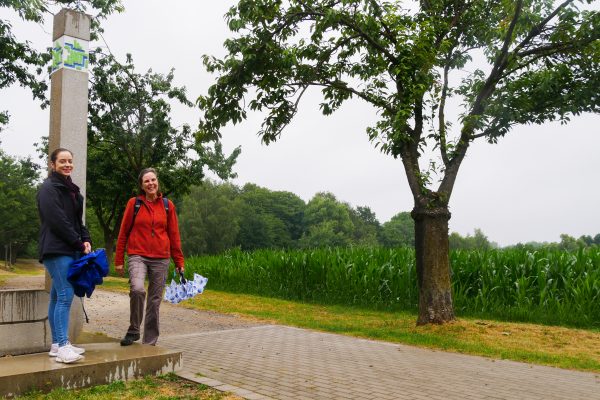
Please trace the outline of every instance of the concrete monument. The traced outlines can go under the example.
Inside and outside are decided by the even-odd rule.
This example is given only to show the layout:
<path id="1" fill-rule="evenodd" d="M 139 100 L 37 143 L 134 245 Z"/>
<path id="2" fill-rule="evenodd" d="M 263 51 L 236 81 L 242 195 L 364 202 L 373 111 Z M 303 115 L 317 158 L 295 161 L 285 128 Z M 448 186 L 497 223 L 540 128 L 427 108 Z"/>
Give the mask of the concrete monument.
<path id="1" fill-rule="evenodd" d="M 75 164 L 73 179 L 85 197 L 86 189 L 88 78 L 88 46 L 90 38 L 91 16 L 72 10 L 62 9 L 54 18 L 51 78 L 49 146 L 50 152 L 59 147 L 67 148 L 73 151 Z M 47 315 L 51 279 L 46 272 L 45 290 L 10 290 L 0 291 L 0 356 L 25 354 L 46 351 L 51 347 L 51 337 Z M 75 298 L 71 311 L 69 337 L 75 341 L 82 328 L 83 316 L 79 300 Z"/>
<path id="2" fill-rule="evenodd" d="M 89 48 L 91 16 L 74 10 L 64 9 L 54 16 L 51 76 L 49 146 L 49 153 L 60 147 L 66 148 L 72 151 L 74 155 L 74 170 L 72 176 L 74 183 L 79 186 L 82 196 L 86 196 L 87 134 L 88 104 L 88 80 Z M 83 322 L 82 308 L 78 298 L 75 298 L 71 310 L 69 336 L 74 342 L 81 331 Z M 50 291 L 51 279 L 46 272 L 46 290 Z"/>

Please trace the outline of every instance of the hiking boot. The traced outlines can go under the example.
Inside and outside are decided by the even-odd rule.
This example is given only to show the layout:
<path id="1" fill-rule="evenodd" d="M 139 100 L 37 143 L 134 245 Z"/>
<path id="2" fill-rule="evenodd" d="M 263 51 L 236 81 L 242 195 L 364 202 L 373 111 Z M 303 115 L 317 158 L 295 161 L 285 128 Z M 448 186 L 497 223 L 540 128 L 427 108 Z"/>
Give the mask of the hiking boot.
<path id="1" fill-rule="evenodd" d="M 127 333 L 124 338 L 120 341 L 121 346 L 128 346 L 132 344 L 133 344 L 133 342 L 138 340 L 140 339 L 140 335 L 138 334 L 133 334 Z"/>
<path id="2" fill-rule="evenodd" d="M 48 354 L 51 357 L 56 357 L 58 353 L 59 346 L 58 343 L 53 343 L 50 350 Z M 78 354 L 83 354 L 85 353 L 85 349 L 80 347 L 77 347 L 73 345 L 69 342 L 68 341 L 66 345 L 71 347 L 74 352 Z"/>
<path id="3" fill-rule="evenodd" d="M 78 354 L 73 350 L 71 346 L 67 345 L 58 348 L 56 359 L 57 362 L 65 363 L 67 364 L 75 362 L 82 359 L 83 357 L 82 355 Z"/>

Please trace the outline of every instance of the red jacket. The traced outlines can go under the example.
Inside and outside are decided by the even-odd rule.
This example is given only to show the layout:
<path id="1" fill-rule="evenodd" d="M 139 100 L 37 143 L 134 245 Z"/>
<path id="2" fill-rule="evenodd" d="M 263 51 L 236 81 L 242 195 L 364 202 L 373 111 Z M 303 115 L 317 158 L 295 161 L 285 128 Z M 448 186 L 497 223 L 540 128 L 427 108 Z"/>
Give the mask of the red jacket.
<path id="1" fill-rule="evenodd" d="M 152 202 L 147 201 L 144 196 L 141 196 L 142 204 L 135 219 L 134 225 L 128 237 L 126 236 L 130 230 L 133 216 L 136 197 L 129 199 L 123 217 L 117 242 L 115 265 L 124 265 L 124 251 L 129 255 L 138 255 L 150 258 L 172 258 L 177 267 L 183 267 L 184 263 L 177 217 L 173 203 L 169 199 L 169 215 L 167 216 L 161 195 Z"/>

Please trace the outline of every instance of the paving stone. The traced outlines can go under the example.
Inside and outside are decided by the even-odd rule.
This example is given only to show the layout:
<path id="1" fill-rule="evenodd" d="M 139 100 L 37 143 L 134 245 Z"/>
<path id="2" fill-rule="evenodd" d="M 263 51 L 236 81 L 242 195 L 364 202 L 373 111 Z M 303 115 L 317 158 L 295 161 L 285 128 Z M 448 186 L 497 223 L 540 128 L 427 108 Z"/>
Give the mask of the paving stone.
<path id="1" fill-rule="evenodd" d="M 503 360 L 492 360 L 480 357 L 423 349 L 402 345 L 368 340 L 283 326 L 268 325 L 224 331 L 161 337 L 161 345 L 184 352 L 184 371 L 189 374 L 200 373 L 223 384 L 231 384 L 249 391 L 243 396 L 265 396 L 277 399 L 362 399 L 377 400 L 408 399 L 481 400 L 485 399 L 528 400 L 570 400 L 575 399 L 600 400 L 600 378 L 597 374 L 558 369 Z"/>

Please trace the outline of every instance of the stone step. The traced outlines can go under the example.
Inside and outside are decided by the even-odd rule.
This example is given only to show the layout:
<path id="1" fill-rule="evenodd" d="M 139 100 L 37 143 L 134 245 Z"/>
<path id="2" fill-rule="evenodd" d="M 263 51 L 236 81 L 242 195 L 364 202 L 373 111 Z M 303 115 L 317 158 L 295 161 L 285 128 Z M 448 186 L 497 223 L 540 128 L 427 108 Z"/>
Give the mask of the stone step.
<path id="1" fill-rule="evenodd" d="M 12 397 L 34 390 L 46 392 L 56 388 L 74 389 L 109 383 L 119 380 L 125 381 L 148 375 L 159 375 L 179 371 L 182 367 L 182 353 L 168 350 L 162 347 L 136 344 L 124 347 L 117 343 L 94 343 L 83 345 L 86 350 L 84 360 L 71 364 L 57 363 L 54 358 L 48 356 L 47 352 L 15 356 L 0 357 L 0 396 Z"/>

